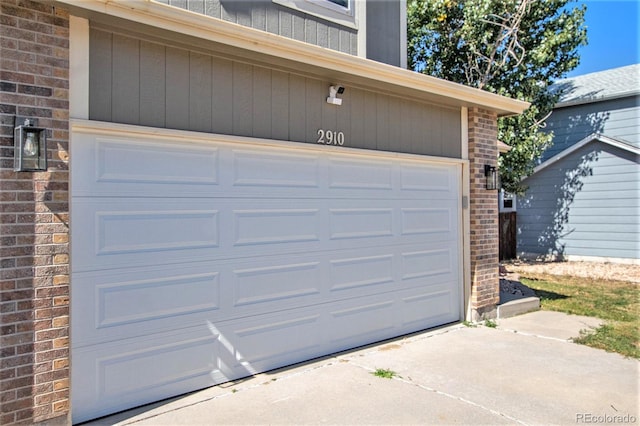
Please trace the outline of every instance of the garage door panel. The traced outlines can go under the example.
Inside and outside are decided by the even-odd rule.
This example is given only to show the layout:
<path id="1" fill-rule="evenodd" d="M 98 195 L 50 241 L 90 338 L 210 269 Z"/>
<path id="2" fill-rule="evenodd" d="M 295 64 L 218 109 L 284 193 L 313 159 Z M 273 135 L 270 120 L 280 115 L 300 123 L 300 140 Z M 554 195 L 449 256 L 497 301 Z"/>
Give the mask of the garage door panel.
<path id="1" fill-rule="evenodd" d="M 164 196 L 171 194 L 178 196 L 202 196 L 210 193 L 220 184 L 219 167 L 220 153 L 218 147 L 199 144 L 177 143 L 173 141 L 165 141 L 124 137 L 103 137 L 94 135 L 75 133 L 73 137 L 73 173 L 84 178 L 73 180 L 73 189 L 75 196 L 94 196 L 105 195 L 130 196 Z"/>
<path id="2" fill-rule="evenodd" d="M 277 301 L 281 302 L 285 300 L 295 299 L 299 300 L 304 297 L 320 295 L 324 276 L 320 262 L 312 262 L 288 264 L 274 264 L 272 260 L 268 266 L 239 269 L 233 269 L 233 277 L 234 281 L 231 285 L 234 290 L 234 307 L 239 307 Z"/>
<path id="3" fill-rule="evenodd" d="M 461 315 L 461 167 L 459 162 L 435 162 L 421 157 L 310 145 L 200 136 L 187 132 L 181 137 L 174 131 L 142 136 L 131 127 L 132 135 L 72 133 L 71 177 L 72 267 L 71 306 L 73 374 L 73 422 L 77 422 L 319 356 L 458 320 Z"/>
<path id="4" fill-rule="evenodd" d="M 393 236 L 393 208 L 345 208 L 343 209 L 329 209 L 330 234 L 329 238 L 333 240 L 340 239 L 349 239 L 379 237 L 388 237 Z"/>
<path id="5" fill-rule="evenodd" d="M 94 200 L 82 198 L 74 200 L 71 215 L 76 236 L 83 236 L 74 240 L 74 261 L 72 267 L 74 271 L 88 271 L 96 269 L 110 269 L 128 266 L 186 262 L 196 259 L 206 260 L 208 252 L 220 246 L 219 211 L 212 202 L 205 202 L 193 200 L 150 199 L 146 201 L 121 199 L 102 199 Z"/>
<path id="6" fill-rule="evenodd" d="M 232 149 L 231 156 L 233 165 L 232 186 L 240 190 L 244 187 L 281 188 L 304 188 L 305 192 L 313 188 L 317 189 L 321 188 L 320 167 L 320 159 L 314 155 L 295 154 L 282 152 L 275 154 L 270 150 L 244 150 Z"/>
<path id="7" fill-rule="evenodd" d="M 161 211 L 141 210 L 125 211 L 96 212 L 95 216 L 96 240 L 96 255 L 122 254 L 205 248 L 214 248 L 219 246 L 218 235 L 218 210 L 167 210 Z"/>
<path id="8" fill-rule="evenodd" d="M 401 209 L 402 218 L 401 231 L 402 235 L 419 235 L 441 233 L 451 234 L 453 230 L 452 227 L 453 218 L 455 221 L 455 209 L 451 206 L 445 207 L 409 207 Z"/>
<path id="9" fill-rule="evenodd" d="M 72 311 L 73 347 L 82 347 L 98 343 L 143 336 L 161 331 L 170 331 L 196 325 L 214 317 L 228 304 L 222 290 L 220 269 L 214 264 L 207 262 L 179 265 L 168 265 L 151 268 L 124 268 L 120 270 L 74 273 L 71 294 L 71 299 L 84 301 L 73 305 Z"/>
<path id="10" fill-rule="evenodd" d="M 423 244 L 361 248 L 355 256 L 351 250 L 338 250 L 320 253 L 303 253 L 234 260 L 197 262 L 149 267 L 126 268 L 96 272 L 75 273 L 72 298 L 87 301 L 73 308 L 74 345 L 83 346 L 102 341 L 139 337 L 146 334 L 189 327 L 204 321 L 218 321 L 308 306 L 327 301 L 338 301 L 383 293 L 390 294 L 401 289 L 420 288 L 425 289 L 445 283 L 449 285 L 456 280 L 455 257 L 450 249 L 440 249 L 440 242 L 429 245 Z"/>
<path id="11" fill-rule="evenodd" d="M 400 310 L 402 317 L 402 322 L 405 327 L 419 327 L 425 324 L 425 313 L 428 313 L 428 326 L 432 326 L 456 320 L 455 314 L 458 310 L 459 300 L 459 294 L 450 290 L 451 286 L 450 284 L 440 291 L 437 288 L 430 292 L 426 292 L 402 298 L 402 306 Z"/>
<path id="12" fill-rule="evenodd" d="M 219 273 L 194 274 L 157 279 L 147 279 L 136 281 L 102 284 L 95 287 L 97 303 L 96 310 L 96 328 L 112 327 L 126 325 L 133 322 L 148 321 L 178 315 L 185 315 L 203 311 L 213 311 L 219 309 Z"/>
<path id="13" fill-rule="evenodd" d="M 330 265 L 331 281 L 332 285 L 330 291 L 334 293 L 357 289 L 361 291 L 363 287 L 377 286 L 379 291 L 384 290 L 379 287 L 388 287 L 392 285 L 396 282 L 395 276 L 394 259 L 393 254 L 382 254 L 384 255 L 361 256 L 337 260 L 331 260 Z"/>
<path id="14" fill-rule="evenodd" d="M 229 380 L 217 366 L 216 354 L 223 350 L 217 335 L 212 333 L 205 325 L 176 332 L 150 336 L 144 339 L 127 340 L 94 346 L 74 349 L 72 383 L 73 419 L 75 423 L 115 412 L 127 408 L 163 399 L 170 395 L 177 395 L 210 386 Z"/>
<path id="15" fill-rule="evenodd" d="M 249 371 L 253 374 L 270 369 L 279 367 L 288 363 L 297 362 L 322 352 L 323 342 L 318 337 L 318 331 L 322 329 L 320 312 L 316 309 L 302 311 L 298 310 L 276 315 L 264 315 L 258 318 L 253 317 L 228 323 L 220 323 L 219 330 L 227 343 L 234 348 L 237 365 L 242 367 L 240 371 Z"/>
<path id="16" fill-rule="evenodd" d="M 147 138 L 104 136 L 74 133 L 72 146 L 74 158 L 73 173 L 83 178 L 72 180 L 75 197 L 147 197 L 260 198 L 265 196 L 265 190 L 269 190 L 269 197 L 296 198 L 336 198 L 345 199 L 427 197 L 434 199 L 451 199 L 456 197 L 458 178 L 456 169 L 446 165 L 433 164 L 425 168 L 423 162 L 402 157 L 389 157 L 382 159 L 362 155 L 356 150 L 345 150 L 338 153 L 321 149 L 312 145 L 299 147 L 293 143 L 285 147 L 268 146 L 238 149 L 236 144 L 219 141 L 202 142 L 183 138 Z"/>
<path id="17" fill-rule="evenodd" d="M 394 300 L 370 300 L 364 299 L 356 303 L 352 303 L 347 306 L 340 309 L 335 309 L 330 312 L 330 331 L 331 329 L 330 340 L 332 346 L 338 350 L 349 347 L 349 345 L 359 345 L 374 341 L 379 340 L 381 336 L 392 335 L 395 328 L 395 323 Z"/>
<path id="18" fill-rule="evenodd" d="M 402 266 L 402 280 L 406 282 L 411 280 L 418 281 L 419 285 L 425 285 L 427 278 L 442 279 L 441 275 L 446 275 L 453 276 L 455 267 L 457 262 L 457 253 L 453 253 L 452 249 L 440 247 L 436 249 L 403 252 L 401 256 Z"/>
<path id="19" fill-rule="evenodd" d="M 234 227 L 233 246 L 256 246 L 268 244 L 280 244 L 306 242 L 320 242 L 320 209 L 316 208 L 282 208 L 278 209 L 272 208 L 263 208 L 265 209 L 232 210 Z"/>
<path id="20" fill-rule="evenodd" d="M 426 200 L 407 200 L 402 208 L 394 207 L 391 200 L 330 200 L 323 204 L 313 200 L 298 200 L 293 206 L 291 200 L 216 200 L 180 199 L 81 199 L 74 201 L 71 218 L 74 222 L 74 232 L 84 237 L 75 240 L 73 270 L 78 272 L 99 269 L 157 265 L 271 255 L 275 251 L 283 253 L 317 252 L 364 248 L 374 245 L 407 244 L 425 242 L 443 242 L 456 245 L 458 237 L 454 219 L 456 202 L 432 208 Z"/>
<path id="21" fill-rule="evenodd" d="M 393 180 L 395 171 L 393 163 L 389 162 L 340 158 L 336 156 L 328 156 L 328 188 L 337 190 L 352 189 L 369 191 L 374 190 L 381 190 L 385 192 L 391 192 L 395 189 Z"/>
<path id="22" fill-rule="evenodd" d="M 453 168 L 443 165 L 433 165 L 427 168 L 419 164 L 404 164 L 400 172 L 401 176 L 400 188 L 402 192 L 409 193 L 417 192 L 430 193 L 432 197 L 436 197 L 451 198 L 453 193 L 457 192 L 458 179 Z"/>

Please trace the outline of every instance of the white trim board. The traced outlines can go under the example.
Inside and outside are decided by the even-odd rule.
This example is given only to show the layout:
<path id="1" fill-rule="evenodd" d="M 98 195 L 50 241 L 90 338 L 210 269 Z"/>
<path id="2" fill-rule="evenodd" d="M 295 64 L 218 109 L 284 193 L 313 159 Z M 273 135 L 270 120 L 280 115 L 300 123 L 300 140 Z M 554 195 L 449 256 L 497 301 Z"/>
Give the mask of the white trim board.
<path id="1" fill-rule="evenodd" d="M 89 63 L 88 59 L 89 55 L 89 20 L 71 15 L 69 20 L 70 38 L 69 60 L 70 68 L 69 89 L 70 95 L 69 110 L 70 118 L 89 119 Z"/>
<path id="2" fill-rule="evenodd" d="M 532 175 L 537 173 L 542 170 L 557 162 L 586 145 L 592 142 L 600 142 L 632 153 L 636 155 L 640 155 L 640 148 L 631 145 L 616 139 L 602 135 L 603 134 L 594 133 L 562 151 L 558 154 L 542 163 L 535 168 Z"/>
<path id="3" fill-rule="evenodd" d="M 333 146 L 301 142 L 296 142 L 219 134 L 161 128 L 79 119 L 70 119 L 70 130 L 76 133 L 86 133 L 117 136 L 126 135 L 133 137 L 148 137 L 157 140 L 172 140 L 179 139 L 182 143 L 189 144 L 215 141 L 237 145 L 248 144 L 262 146 L 268 146 L 287 147 L 292 150 L 300 150 L 306 152 L 349 152 L 353 155 L 357 155 L 365 157 L 392 158 L 409 161 L 436 164 L 455 164 L 468 165 L 468 160 L 445 157 L 438 157 L 419 154 L 411 154 L 388 151 L 379 151 L 339 146 Z"/>

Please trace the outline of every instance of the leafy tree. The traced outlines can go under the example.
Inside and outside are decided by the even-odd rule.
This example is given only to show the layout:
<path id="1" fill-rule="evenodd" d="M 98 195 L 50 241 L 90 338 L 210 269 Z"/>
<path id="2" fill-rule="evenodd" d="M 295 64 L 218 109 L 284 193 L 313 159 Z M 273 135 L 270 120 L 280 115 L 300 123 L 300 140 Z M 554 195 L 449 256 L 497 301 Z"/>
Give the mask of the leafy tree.
<path id="1" fill-rule="evenodd" d="M 522 193 L 525 189 L 520 182 L 522 178 L 531 174 L 536 161 L 551 142 L 552 134 L 541 131 L 544 120 L 551 111 L 560 94 L 548 92 L 548 86 L 575 68 L 579 62 L 578 48 L 587 42 L 584 20 L 585 6 L 570 9 L 567 4 L 573 0 L 408 0 L 408 38 L 410 68 L 420 72 L 488 91 L 530 102 L 532 106 L 520 116 L 501 118 L 498 123 L 498 139 L 513 147 L 511 151 L 500 158 L 500 170 L 503 187 L 509 192 Z"/>

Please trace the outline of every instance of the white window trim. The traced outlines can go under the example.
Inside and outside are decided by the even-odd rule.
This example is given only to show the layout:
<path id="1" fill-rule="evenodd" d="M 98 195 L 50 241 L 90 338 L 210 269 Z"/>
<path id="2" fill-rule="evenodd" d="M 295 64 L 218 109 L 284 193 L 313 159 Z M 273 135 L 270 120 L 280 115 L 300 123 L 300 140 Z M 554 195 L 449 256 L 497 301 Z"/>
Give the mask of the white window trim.
<path id="1" fill-rule="evenodd" d="M 348 0 L 349 5 L 348 9 L 328 0 L 272 0 L 272 2 L 301 12 L 333 22 L 340 25 L 354 29 L 358 29 L 358 21 L 356 13 L 356 0 Z"/>

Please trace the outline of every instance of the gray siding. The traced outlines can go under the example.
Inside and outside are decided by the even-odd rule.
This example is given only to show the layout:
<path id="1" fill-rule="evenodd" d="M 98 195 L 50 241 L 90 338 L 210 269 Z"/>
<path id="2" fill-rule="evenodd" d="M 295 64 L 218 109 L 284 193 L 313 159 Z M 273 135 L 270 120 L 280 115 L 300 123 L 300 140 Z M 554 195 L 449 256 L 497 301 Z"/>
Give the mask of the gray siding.
<path id="1" fill-rule="evenodd" d="M 619 139 L 636 146 L 640 146 L 640 97 L 636 96 L 607 101 L 559 108 L 555 109 L 546 122 L 547 129 L 554 132 L 554 145 L 545 152 L 541 162 L 555 155 L 593 133 L 600 133 L 613 138 Z"/>
<path id="2" fill-rule="evenodd" d="M 357 55 L 357 31 L 314 16 L 299 12 L 274 3 L 270 0 L 155 0 L 166 4 L 249 27 L 353 55 Z"/>
<path id="3" fill-rule="evenodd" d="M 461 132 L 460 111 L 385 95 L 349 86 L 343 95 L 343 106 L 328 105 L 326 101 L 330 82 L 232 60 L 92 28 L 90 34 L 90 74 L 89 117 L 93 120 L 261 138 L 316 143 L 318 128 L 344 132 L 347 146 L 352 147 L 457 158 L 461 157 Z"/>
<path id="4" fill-rule="evenodd" d="M 638 219 L 640 212 L 640 202 L 639 198 L 640 180 L 639 156 L 600 142 L 593 142 L 533 175 L 524 182 L 530 187 L 525 197 L 518 199 L 518 252 L 572 256 L 587 256 L 640 259 L 640 225 Z"/>
<path id="5" fill-rule="evenodd" d="M 396 66 L 401 66 L 400 38 L 403 33 L 400 28 L 401 22 L 401 11 L 400 2 L 396 0 L 368 0 L 366 8 L 367 32 L 366 37 L 367 53 L 367 58 L 377 61 Z"/>

